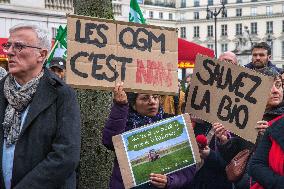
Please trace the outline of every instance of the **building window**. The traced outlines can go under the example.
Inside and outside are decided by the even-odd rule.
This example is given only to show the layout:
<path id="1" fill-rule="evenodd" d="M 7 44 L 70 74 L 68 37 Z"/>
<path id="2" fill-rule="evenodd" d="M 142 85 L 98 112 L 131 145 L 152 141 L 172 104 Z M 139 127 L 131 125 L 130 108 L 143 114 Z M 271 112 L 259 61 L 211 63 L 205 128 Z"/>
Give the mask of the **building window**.
<path id="1" fill-rule="evenodd" d="M 173 20 L 173 14 L 171 13 L 169 13 L 169 20 Z"/>
<path id="2" fill-rule="evenodd" d="M 208 25 L 207 28 L 207 36 L 209 37 L 213 37 L 213 25 Z"/>
<path id="3" fill-rule="evenodd" d="M 55 39 L 57 34 L 57 28 L 56 27 L 52 27 L 52 39 Z"/>
<path id="4" fill-rule="evenodd" d="M 186 6 L 186 0 L 181 0 L 181 8 L 185 8 Z"/>
<path id="5" fill-rule="evenodd" d="M 207 44 L 207 48 L 212 49 L 213 51 L 214 45 L 212 44 Z"/>
<path id="6" fill-rule="evenodd" d="M 195 38 L 199 38 L 200 37 L 199 34 L 199 26 L 194 26 L 194 36 Z"/>
<path id="7" fill-rule="evenodd" d="M 272 7 L 270 6 L 266 6 L 266 15 L 272 15 Z"/>
<path id="8" fill-rule="evenodd" d="M 236 11 L 236 15 L 237 17 L 241 17 L 242 15 L 242 9 L 241 8 L 237 8 Z"/>
<path id="9" fill-rule="evenodd" d="M 236 3 L 242 3 L 244 1 L 240 0 L 236 0 Z"/>
<path id="10" fill-rule="evenodd" d="M 159 18 L 162 19 L 163 19 L 163 12 L 159 12 Z"/>
<path id="11" fill-rule="evenodd" d="M 196 19 L 194 20 L 199 19 L 199 12 L 194 12 L 194 19 Z"/>
<path id="12" fill-rule="evenodd" d="M 222 18 L 226 18 L 227 16 L 227 10 L 226 8 L 223 15 L 222 13 Z"/>
<path id="13" fill-rule="evenodd" d="M 208 0 L 208 5 L 213 5 L 213 0 Z"/>
<path id="14" fill-rule="evenodd" d="M 194 7 L 199 7 L 200 5 L 200 1 L 198 0 L 194 0 Z"/>
<path id="15" fill-rule="evenodd" d="M 251 34 L 257 34 L 257 22 L 253 22 L 252 24 L 251 22 Z"/>
<path id="16" fill-rule="evenodd" d="M 282 31 L 284 34 L 284 19 L 282 22 Z"/>
<path id="17" fill-rule="evenodd" d="M 284 4 L 282 4 L 282 13 L 284 13 Z"/>
<path id="18" fill-rule="evenodd" d="M 252 7 L 251 10 L 251 16 L 256 16 L 257 14 L 257 8 L 256 7 Z"/>
<path id="19" fill-rule="evenodd" d="M 180 37 L 182 38 L 186 38 L 186 27 L 181 27 L 180 30 L 181 30 Z"/>
<path id="20" fill-rule="evenodd" d="M 284 59 L 284 41 L 282 41 L 282 59 Z"/>
<path id="21" fill-rule="evenodd" d="M 242 24 L 236 24 L 236 35 L 242 35 Z"/>
<path id="22" fill-rule="evenodd" d="M 186 14 L 182 13 L 180 15 L 180 20 L 185 20 L 185 15 Z"/>
<path id="23" fill-rule="evenodd" d="M 272 34 L 273 32 L 273 21 L 268 21 L 270 22 L 266 22 L 266 33 L 268 34 Z"/>
<path id="24" fill-rule="evenodd" d="M 221 25 L 221 36 L 227 36 L 227 25 Z"/>
<path id="25" fill-rule="evenodd" d="M 228 51 L 228 44 L 226 43 L 222 44 L 221 45 L 221 49 L 222 53 Z"/>
<path id="26" fill-rule="evenodd" d="M 149 18 L 151 18 L 152 20 L 153 16 L 153 11 L 149 11 Z"/>

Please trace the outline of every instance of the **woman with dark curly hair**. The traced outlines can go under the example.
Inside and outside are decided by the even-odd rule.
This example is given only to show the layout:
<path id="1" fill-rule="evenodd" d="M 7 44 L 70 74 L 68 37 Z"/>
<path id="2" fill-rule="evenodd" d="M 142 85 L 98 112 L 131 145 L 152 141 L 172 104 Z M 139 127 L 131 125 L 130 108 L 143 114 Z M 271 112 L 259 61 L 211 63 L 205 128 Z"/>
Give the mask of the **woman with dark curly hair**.
<path id="1" fill-rule="evenodd" d="M 118 83 L 114 90 L 114 96 L 113 105 L 108 119 L 105 125 L 103 132 L 103 143 L 109 150 L 115 150 L 112 141 L 112 137 L 119 134 L 132 129 L 140 127 L 144 125 L 153 123 L 172 116 L 165 113 L 160 105 L 160 99 L 159 95 L 155 95 L 136 93 L 130 93 L 126 94 L 123 89 L 123 84 Z M 151 173 L 149 177 L 151 185 L 147 184 L 137 187 L 138 188 L 154 188 L 183 189 L 188 188 L 191 181 L 195 173 L 195 166 L 191 166 L 182 170 L 167 175 L 156 173 Z M 114 189 L 123 189 L 124 187 L 122 178 L 117 159 L 114 160 L 114 165 L 109 188 Z"/>

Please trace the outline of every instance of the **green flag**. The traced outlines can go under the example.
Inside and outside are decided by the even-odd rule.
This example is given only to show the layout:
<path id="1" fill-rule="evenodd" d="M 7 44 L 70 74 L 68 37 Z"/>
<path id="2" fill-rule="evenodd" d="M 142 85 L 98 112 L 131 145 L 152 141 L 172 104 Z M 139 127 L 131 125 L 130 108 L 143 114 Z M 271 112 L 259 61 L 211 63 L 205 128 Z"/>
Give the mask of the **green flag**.
<path id="1" fill-rule="evenodd" d="M 130 3 L 129 21 L 129 22 L 133 22 L 138 23 L 145 24 L 146 20 L 145 20 L 141 11 L 138 2 L 137 4 L 137 0 L 131 0 Z"/>
<path id="2" fill-rule="evenodd" d="M 65 59 L 67 58 L 67 27 L 63 28 L 64 27 L 60 26 L 59 27 L 57 30 L 57 34 L 56 36 L 54 45 L 51 51 L 47 60 L 47 62 L 46 66 L 48 67 L 49 64 L 53 57 L 61 57 Z"/>

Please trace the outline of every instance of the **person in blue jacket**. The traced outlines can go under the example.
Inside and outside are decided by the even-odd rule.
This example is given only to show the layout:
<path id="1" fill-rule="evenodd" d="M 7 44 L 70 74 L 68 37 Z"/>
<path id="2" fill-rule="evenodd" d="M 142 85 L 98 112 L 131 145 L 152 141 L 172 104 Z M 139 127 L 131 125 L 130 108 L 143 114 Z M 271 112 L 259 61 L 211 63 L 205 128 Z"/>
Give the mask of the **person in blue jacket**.
<path id="1" fill-rule="evenodd" d="M 255 44 L 252 48 L 252 62 L 249 62 L 251 63 L 245 65 L 245 67 L 256 70 L 261 69 L 265 67 L 269 67 L 269 68 L 274 70 L 279 73 L 281 73 L 284 71 L 280 68 L 278 68 L 270 61 L 271 57 L 271 48 L 268 44 L 264 42 L 262 42 Z"/>

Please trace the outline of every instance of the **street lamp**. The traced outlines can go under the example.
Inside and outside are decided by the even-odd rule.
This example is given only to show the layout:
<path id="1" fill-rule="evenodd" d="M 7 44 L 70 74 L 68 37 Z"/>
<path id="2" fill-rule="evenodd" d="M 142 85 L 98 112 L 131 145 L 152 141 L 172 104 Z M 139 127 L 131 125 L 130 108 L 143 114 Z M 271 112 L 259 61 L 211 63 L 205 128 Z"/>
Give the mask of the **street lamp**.
<path id="1" fill-rule="evenodd" d="M 273 54 L 273 50 L 272 52 L 273 48 L 273 38 L 271 34 L 269 34 L 268 33 L 267 38 L 266 40 L 268 45 L 270 46 L 271 50 L 271 56 Z"/>
<path id="2" fill-rule="evenodd" d="M 222 16 L 225 16 L 226 12 L 224 11 L 226 10 L 225 7 L 225 0 L 220 0 L 220 2 L 222 6 L 223 7 L 219 8 L 218 12 L 215 6 L 214 11 L 210 10 L 208 4 L 207 6 L 207 10 L 206 8 L 207 14 L 206 19 L 208 19 L 212 18 L 212 16 L 214 17 L 215 29 L 215 58 L 217 58 L 217 17 L 222 11 Z"/>

